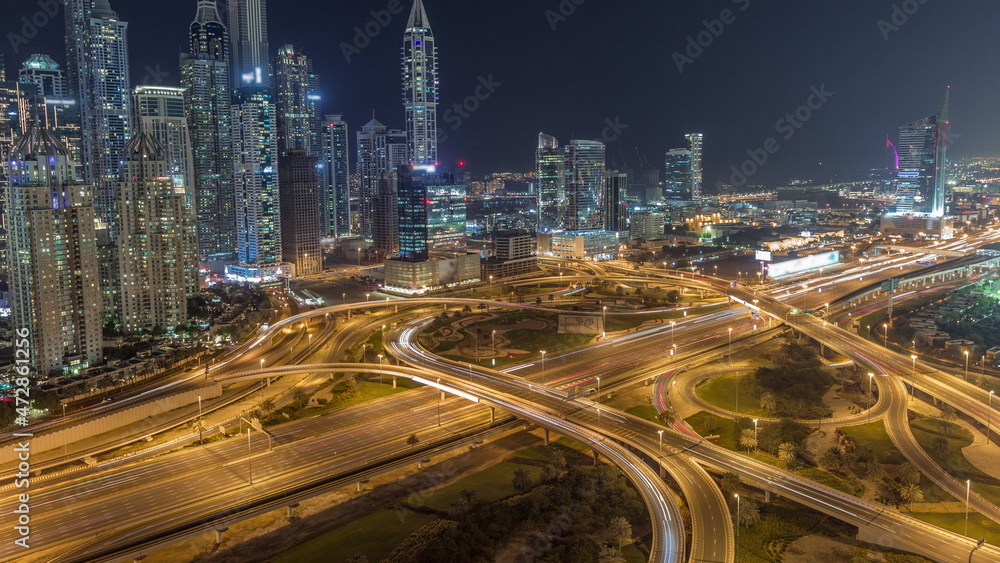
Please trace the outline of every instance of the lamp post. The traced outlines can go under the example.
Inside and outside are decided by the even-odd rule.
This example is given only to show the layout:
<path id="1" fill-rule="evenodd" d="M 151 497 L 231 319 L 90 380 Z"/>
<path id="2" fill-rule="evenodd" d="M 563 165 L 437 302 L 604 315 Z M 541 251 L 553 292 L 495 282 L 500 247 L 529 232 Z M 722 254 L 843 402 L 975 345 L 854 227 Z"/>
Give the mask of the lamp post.
<path id="1" fill-rule="evenodd" d="M 602 326 L 604 331 L 606 331 L 606 316 L 607 306 L 603 306 L 602 309 Z"/>
<path id="2" fill-rule="evenodd" d="M 660 429 L 662 430 L 658 430 L 659 438 L 659 453 L 663 454 L 662 453 L 662 446 L 663 436 L 664 430 Z"/>
<path id="3" fill-rule="evenodd" d="M 887 341 L 888 333 L 888 324 L 884 322 L 883 326 L 884 330 L 884 347 L 888 347 Z"/>
<path id="4" fill-rule="evenodd" d="M 739 536 L 740 526 L 739 520 L 740 502 L 740 498 L 739 494 L 734 494 L 737 501 L 736 522 L 736 548 L 737 554 L 739 549 Z"/>
<path id="5" fill-rule="evenodd" d="M 965 359 L 965 380 L 967 383 L 968 379 L 968 371 L 969 355 L 969 351 L 965 349 L 964 353 Z"/>
<path id="6" fill-rule="evenodd" d="M 260 363 L 260 369 L 262 370 L 264 366 L 265 361 L 264 358 L 261 358 Z"/>
<path id="7" fill-rule="evenodd" d="M 383 354 L 378 354 L 379 366 L 379 372 L 380 392 L 380 396 L 381 396 L 383 392 L 382 387 L 383 380 L 382 365 Z"/>
<path id="8" fill-rule="evenodd" d="M 496 364 L 496 358 L 497 352 L 495 338 L 496 334 L 496 330 L 492 330 L 492 353 L 494 357 L 492 359 L 492 365 L 495 366 Z"/>
<path id="9" fill-rule="evenodd" d="M 671 346 L 674 346 L 674 332 L 676 323 L 675 321 L 671 321 Z"/>
<path id="10" fill-rule="evenodd" d="M 346 292 L 343 292 L 342 295 L 342 300 L 345 305 L 346 303 Z"/>
<path id="11" fill-rule="evenodd" d="M 966 503 L 965 526 L 965 536 L 968 536 L 968 522 L 970 498 L 971 484 L 971 480 L 967 480 L 967 488 Z"/>
<path id="12" fill-rule="evenodd" d="M 600 403 L 601 396 L 600 391 L 600 377 L 596 377 L 597 383 L 597 401 L 599 405 Z"/>
<path id="13" fill-rule="evenodd" d="M 913 391 L 916 374 L 915 371 L 915 364 L 917 357 L 916 355 L 911 355 L 912 368 L 911 375 L 911 379 L 910 394 L 912 399 L 913 395 Z"/>
<path id="14" fill-rule="evenodd" d="M 439 388 L 438 390 L 437 413 L 438 422 L 436 423 L 440 427 L 441 425 L 441 413 L 440 411 L 441 397 L 443 393 Z M 438 378 L 437 382 L 440 386 L 440 378 Z"/>
<path id="15" fill-rule="evenodd" d="M 731 351 L 732 339 L 732 334 L 733 328 L 728 328 L 729 341 L 727 354 L 728 358 L 728 363 L 731 367 L 732 363 Z"/>
<path id="16" fill-rule="evenodd" d="M 869 379 L 869 385 L 868 396 L 866 400 L 869 404 L 868 405 L 868 423 L 871 424 L 871 411 L 873 407 L 873 401 L 872 388 L 872 384 L 874 376 L 874 373 L 870 372 L 868 373 Z"/>
<path id="17" fill-rule="evenodd" d="M 491 275 L 489 277 L 489 291 L 491 295 L 492 289 L 492 282 L 494 277 L 495 276 Z"/>
<path id="18" fill-rule="evenodd" d="M 546 351 L 542 350 L 541 353 L 541 374 L 544 378 L 545 364 L 545 357 Z"/>
<path id="19" fill-rule="evenodd" d="M 248 476 L 249 484 L 252 485 L 252 456 L 250 436 L 251 432 L 251 428 L 249 426 L 247 429 L 248 461 Z"/>
<path id="20" fill-rule="evenodd" d="M 198 398 L 198 402 L 199 414 L 198 418 L 199 438 L 199 444 L 203 445 L 203 436 L 202 413 L 202 398 L 199 394 Z"/>
<path id="21" fill-rule="evenodd" d="M 993 396 L 994 392 L 990 390 L 990 398 L 989 407 L 986 411 L 986 444 L 989 445 L 990 441 L 990 424 L 993 420 Z"/>
<path id="22" fill-rule="evenodd" d="M 756 444 L 758 433 L 758 419 L 753 419 L 754 427 L 754 438 Z M 757 449 L 756 445 L 755 447 L 755 451 Z"/>
<path id="23" fill-rule="evenodd" d="M 370 302 L 370 293 L 366 293 L 366 303 L 369 302 Z"/>

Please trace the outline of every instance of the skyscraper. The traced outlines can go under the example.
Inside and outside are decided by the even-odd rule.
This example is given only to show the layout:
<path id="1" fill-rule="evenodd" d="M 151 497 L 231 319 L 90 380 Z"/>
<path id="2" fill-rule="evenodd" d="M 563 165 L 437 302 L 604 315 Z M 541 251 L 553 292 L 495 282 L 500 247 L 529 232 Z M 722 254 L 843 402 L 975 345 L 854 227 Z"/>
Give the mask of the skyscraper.
<path id="1" fill-rule="evenodd" d="M 101 296 L 99 286 L 93 198 L 89 186 L 76 182 L 74 168 L 65 147 L 47 130 L 32 125 L 16 142 L 10 158 L 11 176 L 7 191 L 8 202 L 7 221 L 10 227 L 8 268 L 10 272 L 13 326 L 28 328 L 34 367 L 41 374 L 67 369 L 78 371 L 102 360 Z"/>
<path id="2" fill-rule="evenodd" d="M 665 160 L 665 176 L 664 191 L 687 199 L 693 199 L 692 153 L 689 149 L 678 148 L 667 150 Z"/>
<path id="3" fill-rule="evenodd" d="M 45 54 L 32 54 L 30 58 L 25 61 L 19 71 L 19 82 L 38 85 L 38 95 L 53 98 L 66 98 L 68 94 L 65 78 L 58 64 L 49 56 Z"/>
<path id="4" fill-rule="evenodd" d="M 422 0 L 415 0 L 409 18 L 404 36 L 402 55 L 403 89 L 408 146 L 407 157 L 410 164 L 419 165 L 436 165 L 438 157 L 437 148 L 438 62 L 435 41 Z"/>
<path id="5" fill-rule="evenodd" d="M 938 127 L 937 116 L 931 116 L 900 127 L 899 132 L 899 140 L 897 148 L 899 152 L 899 165 L 896 178 L 896 213 L 930 212 L 929 201 L 932 197 L 936 173 L 935 160 L 936 154 L 935 137 Z"/>
<path id="6" fill-rule="evenodd" d="M 399 166 L 407 165 L 407 150 L 406 133 L 399 130 L 391 130 L 374 119 L 357 131 L 358 173 L 360 181 L 359 215 L 360 223 L 356 233 L 370 240 L 373 233 L 373 198 L 377 195 L 381 175 L 388 172 L 396 171 Z"/>
<path id="7" fill-rule="evenodd" d="M 278 186 L 279 171 L 278 158 L 276 106 L 270 87 L 251 85 L 238 89 L 232 108 L 234 171 L 234 181 L 236 200 L 236 223 L 237 253 L 240 266 L 257 267 L 277 265 L 282 259 L 282 233 Z M 268 277 L 252 275 L 243 277 Z"/>
<path id="8" fill-rule="evenodd" d="M 572 140 L 565 148 L 566 205 L 565 228 L 571 231 L 596 230 L 601 228 L 603 220 L 600 209 L 606 162 L 605 145 L 599 141 L 585 140 Z"/>
<path id="9" fill-rule="evenodd" d="M 127 41 L 127 23 L 120 20 L 106 0 L 67 0 L 67 49 L 71 93 L 79 103 L 81 117 L 85 178 L 94 185 L 96 211 L 99 218 L 111 226 L 114 234 L 114 184 L 118 176 L 120 159 L 131 132 L 131 85 L 129 71 Z"/>
<path id="10" fill-rule="evenodd" d="M 404 166 L 393 172 L 384 173 L 378 178 L 376 192 L 372 199 L 373 218 L 372 223 L 372 246 L 377 253 L 383 257 L 389 257 L 399 252 L 399 203 L 398 199 L 399 183 L 404 177 L 399 170 L 403 171 L 408 174 L 409 167 Z"/>
<path id="11" fill-rule="evenodd" d="M 322 255 L 320 243 L 321 236 L 319 204 L 319 178 L 317 168 L 317 158 L 302 150 L 289 150 L 279 159 L 280 184 L 281 230 L 282 250 L 285 260 L 295 264 L 297 276 L 315 274 L 322 271 Z"/>
<path id="12" fill-rule="evenodd" d="M 195 174 L 193 151 L 185 104 L 185 88 L 153 86 L 137 86 L 134 93 L 135 120 L 139 130 L 157 140 L 162 147 L 166 167 L 165 173 L 171 180 L 175 188 L 182 189 L 186 195 L 186 205 L 194 217 Z"/>
<path id="13" fill-rule="evenodd" d="M 602 206 L 604 230 L 620 232 L 628 230 L 628 221 L 629 217 L 627 200 L 628 184 L 628 173 L 613 171 L 608 171 L 604 177 L 604 189 Z"/>
<path id="14" fill-rule="evenodd" d="M 121 326 L 125 334 L 163 334 L 187 322 L 187 294 L 190 289 L 189 279 L 196 263 L 194 233 L 191 227 L 192 217 L 186 204 L 184 191 L 175 187 L 168 173 L 167 152 L 157 139 L 142 131 L 132 137 L 126 148 L 123 178 L 116 184 L 118 222 L 120 230 L 116 245 L 118 252 L 118 270 L 120 278 Z"/>
<path id="15" fill-rule="evenodd" d="M 349 154 L 350 150 L 348 125 L 341 115 L 325 115 L 321 138 L 320 189 L 321 223 L 324 237 L 334 237 L 347 236 L 351 234 L 349 181 L 350 175 Z"/>
<path id="16" fill-rule="evenodd" d="M 699 133 L 694 133 L 686 135 L 691 155 L 691 182 L 690 199 L 695 200 L 700 199 L 702 195 L 703 177 L 703 134 Z"/>
<path id="17" fill-rule="evenodd" d="M 181 81 L 185 88 L 186 111 L 193 150 L 199 261 L 207 268 L 220 273 L 224 265 L 235 261 L 236 238 L 235 233 L 236 225 L 233 168 L 230 83 L 227 50 L 227 31 L 219 16 L 215 0 L 199 0 L 196 19 L 190 26 L 191 53 L 181 56 Z"/>
<path id="18" fill-rule="evenodd" d="M 233 87 L 237 88 L 247 85 L 270 85 L 269 66 L 269 56 L 266 0 L 228 0 L 229 27 L 232 43 L 231 62 Z"/>
<path id="19" fill-rule="evenodd" d="M 321 130 L 321 122 L 319 113 L 320 97 L 318 76 L 313 72 L 312 61 L 291 45 L 283 45 L 279 50 L 274 66 L 274 79 L 276 94 L 278 137 L 278 147 L 281 152 L 294 149 L 306 150 L 310 155 L 320 156 Z"/>
<path id="20" fill-rule="evenodd" d="M 556 138 L 545 134 L 540 134 L 536 154 L 537 190 L 539 201 L 539 230 L 545 232 L 563 228 L 565 220 L 566 195 L 565 190 L 565 157 Z"/>

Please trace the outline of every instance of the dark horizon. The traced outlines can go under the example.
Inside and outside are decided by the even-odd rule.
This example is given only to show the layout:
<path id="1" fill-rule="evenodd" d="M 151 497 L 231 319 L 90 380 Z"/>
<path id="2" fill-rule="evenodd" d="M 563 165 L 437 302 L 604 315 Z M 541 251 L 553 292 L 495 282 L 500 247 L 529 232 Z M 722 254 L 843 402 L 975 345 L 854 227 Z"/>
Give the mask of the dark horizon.
<path id="1" fill-rule="evenodd" d="M 683 146 L 685 132 L 705 133 L 705 187 L 712 190 L 771 137 L 779 147 L 749 183 L 777 184 L 795 178 L 855 177 L 883 164 L 885 135 L 894 140 L 899 126 L 935 113 L 947 86 L 952 86 L 953 158 L 1000 154 L 1000 139 L 994 134 L 1000 115 L 993 93 L 1000 89 L 1000 78 L 979 62 L 1000 51 L 1000 40 L 988 25 L 1000 19 L 1000 6 L 981 0 L 953 3 L 912 0 L 771 6 L 747 0 L 722 0 L 678 6 L 638 1 L 631 7 L 605 3 L 547 0 L 532 7 L 483 2 L 472 15 L 465 4 L 443 0 L 424 1 L 439 48 L 441 87 L 439 125 L 448 138 L 440 147 L 442 163 L 467 162 L 473 173 L 532 170 L 537 134 L 543 131 L 561 140 L 608 138 L 608 166 L 623 159 L 634 169 L 638 163 L 637 148 L 654 167 L 661 168 L 664 150 Z M 399 55 L 410 2 L 391 0 L 339 5 L 303 0 L 292 9 L 268 4 L 270 52 L 289 42 L 312 58 L 321 78 L 324 113 L 343 113 L 354 133 L 374 115 L 389 127 L 403 128 Z M 131 77 L 134 84 L 179 85 L 178 54 L 187 50 L 187 29 L 195 13 L 196 1 L 152 5 L 112 0 L 112 7 L 128 22 Z M 9 78 L 32 52 L 46 53 L 65 65 L 61 12 L 14 53 L 11 38 L 40 7 L 35 2 L 13 11 L 3 48 Z M 823 87 L 833 93 L 789 139 L 777 123 Z M 481 81 L 493 83 L 487 98 L 454 129 L 457 118 L 446 119 L 451 106 L 474 94 Z M 364 27 L 380 32 L 347 62 L 342 44 L 350 44 Z M 703 48 L 679 67 L 673 53 L 681 53 L 702 31 Z M 370 13 L 400 7 L 383 28 Z"/>

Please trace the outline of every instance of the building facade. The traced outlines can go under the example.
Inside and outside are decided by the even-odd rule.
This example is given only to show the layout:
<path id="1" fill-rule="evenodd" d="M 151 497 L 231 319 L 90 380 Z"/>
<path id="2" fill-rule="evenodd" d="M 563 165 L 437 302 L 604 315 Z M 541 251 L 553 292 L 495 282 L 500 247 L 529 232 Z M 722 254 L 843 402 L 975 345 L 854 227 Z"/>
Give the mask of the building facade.
<path id="1" fill-rule="evenodd" d="M 121 303 L 121 329 L 126 334 L 164 334 L 187 322 L 187 295 L 190 288 L 189 278 L 196 264 L 194 232 L 191 225 L 193 219 L 187 206 L 185 191 L 175 186 L 168 172 L 168 152 L 153 135 L 141 132 L 132 138 L 126 148 L 123 178 L 117 184 L 117 211 L 120 230 L 117 240 Z"/>
<path id="2" fill-rule="evenodd" d="M 171 180 L 176 189 L 183 189 L 187 205 L 193 217 L 195 206 L 195 176 L 193 150 L 186 111 L 184 88 L 153 86 L 136 86 L 134 93 L 135 122 L 139 130 L 155 139 L 162 146 L 166 167 L 165 173 Z"/>
<path id="3" fill-rule="evenodd" d="M 46 129 L 31 126 L 14 146 L 10 157 L 11 175 L 7 189 L 9 236 L 9 268 L 13 327 L 28 329 L 31 345 L 33 366 L 40 376 L 55 371 L 77 372 L 102 360 L 102 335 L 101 302 L 95 229 L 96 222 L 93 195 L 89 186 L 75 181 L 75 165 L 69 159 L 67 149 Z"/>
<path id="4" fill-rule="evenodd" d="M 273 265 L 282 262 L 282 218 L 279 199 L 279 179 L 280 169 L 277 140 L 276 107 L 272 89 L 264 86 L 250 85 L 239 89 L 232 106 L 232 135 L 234 162 L 234 181 L 236 201 L 236 229 L 237 257 L 239 265 L 257 267 Z"/>
<path id="5" fill-rule="evenodd" d="M 688 149 L 676 148 L 667 151 L 665 158 L 664 192 L 685 199 L 693 199 L 693 189 L 692 152 Z"/>
<path id="6" fill-rule="evenodd" d="M 540 134 L 536 154 L 537 191 L 539 202 L 539 231 L 546 232 L 564 228 L 566 213 L 565 156 L 556 138 L 545 134 Z"/>
<path id="7" fill-rule="evenodd" d="M 437 150 L 438 134 L 437 114 L 438 94 L 438 71 L 437 48 L 422 0 L 415 0 L 412 8 L 404 35 L 402 54 L 402 65 L 404 104 L 408 145 L 407 163 L 414 165 L 436 165 L 438 158 Z"/>
<path id="8" fill-rule="evenodd" d="M 229 21 L 229 30 L 232 43 L 231 51 L 232 87 L 237 88 L 250 85 L 269 85 L 269 64 L 270 58 L 268 41 L 266 0 L 228 0 L 227 5 Z"/>
<path id="9" fill-rule="evenodd" d="M 359 224 L 355 230 L 358 235 L 370 240 L 373 234 L 373 198 L 378 194 L 379 182 L 383 174 L 397 171 L 398 167 L 407 165 L 407 153 L 406 132 L 398 130 L 391 130 L 373 118 L 357 133 L 358 173 L 360 185 L 358 207 Z"/>
<path id="10" fill-rule="evenodd" d="M 606 155 L 605 145 L 599 141 L 583 140 L 572 140 L 565 148 L 565 182 L 566 200 L 565 229 L 571 231 L 598 230 L 602 228 L 604 218 L 601 212 L 601 201 L 604 182 Z"/>
<path id="11" fill-rule="evenodd" d="M 628 222 L 629 218 L 627 196 L 629 183 L 627 172 L 609 171 L 604 176 L 604 191 L 602 200 L 602 212 L 604 216 L 603 225 L 604 230 L 621 232 L 628 230 Z"/>
<path id="12" fill-rule="evenodd" d="M 318 159 L 303 150 L 289 150 L 279 160 L 282 252 L 285 260 L 294 264 L 297 276 L 310 275 L 322 272 L 322 255 L 320 243 L 321 236 L 319 202 L 319 178 L 316 165 Z"/>
<path id="13" fill-rule="evenodd" d="M 335 238 L 351 235 L 350 183 L 350 160 L 349 129 L 347 123 L 340 114 L 325 115 L 323 123 L 320 154 L 321 220 L 323 236 Z"/>
<path id="14" fill-rule="evenodd" d="M 296 51 L 293 45 L 286 44 L 281 47 L 274 62 L 274 84 L 276 95 L 278 134 L 278 146 L 280 152 L 297 149 L 306 151 L 313 156 L 322 155 L 321 146 L 322 124 L 319 108 L 321 99 L 319 88 L 319 76 L 313 72 L 312 61 L 302 53 Z"/>
<path id="15" fill-rule="evenodd" d="M 691 182 L 690 199 L 695 200 L 702 198 L 703 176 L 703 146 L 704 136 L 700 133 L 690 133 L 686 137 L 691 155 Z"/>
<path id="16" fill-rule="evenodd" d="M 185 88 L 185 101 L 192 146 L 199 260 L 202 268 L 221 273 L 226 265 L 236 261 L 236 220 L 233 176 L 232 119 L 227 30 L 218 13 L 216 2 L 209 0 L 199 0 L 197 17 L 190 27 L 191 52 L 181 56 L 181 81 Z"/>

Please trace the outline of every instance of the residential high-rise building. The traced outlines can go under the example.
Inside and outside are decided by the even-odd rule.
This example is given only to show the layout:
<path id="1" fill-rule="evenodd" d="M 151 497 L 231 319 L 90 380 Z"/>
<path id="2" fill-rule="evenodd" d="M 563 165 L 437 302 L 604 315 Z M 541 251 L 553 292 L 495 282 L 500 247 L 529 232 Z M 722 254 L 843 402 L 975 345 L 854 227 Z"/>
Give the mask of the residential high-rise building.
<path id="1" fill-rule="evenodd" d="M 154 86 L 137 86 L 134 92 L 134 101 L 135 121 L 140 131 L 157 140 L 162 147 L 166 166 L 165 173 L 171 180 L 175 188 L 183 190 L 186 195 L 186 205 L 194 217 L 195 191 L 195 173 L 193 152 L 185 102 L 185 88 Z"/>
<path id="2" fill-rule="evenodd" d="M 83 168 L 86 180 L 94 186 L 96 212 L 99 218 L 111 226 L 111 232 L 115 234 L 114 219 L 114 185 L 119 173 L 120 158 L 131 133 L 131 86 L 128 61 L 127 32 L 128 24 L 120 20 L 107 0 L 67 0 L 67 44 L 71 94 L 79 101 L 84 159 Z"/>
<path id="3" fill-rule="evenodd" d="M 700 199 L 702 195 L 703 179 L 703 134 L 699 133 L 694 133 L 686 135 L 691 155 L 691 182 L 690 199 L 695 200 Z"/>
<path id="4" fill-rule="evenodd" d="M 175 187 L 168 170 L 168 152 L 153 135 L 141 131 L 127 144 L 123 167 L 123 177 L 117 184 L 117 210 L 120 229 L 116 244 L 118 251 L 118 268 L 120 279 L 121 327 L 124 334 L 164 334 L 187 322 L 187 294 L 190 288 L 189 278 L 196 264 L 194 233 L 191 227 L 192 217 L 185 201 L 186 195 L 182 188 Z"/>
<path id="5" fill-rule="evenodd" d="M 34 54 L 25 61 L 19 71 L 19 82 L 38 85 L 38 94 L 50 98 L 68 98 L 68 91 L 64 75 L 58 64 L 50 56 L 43 54 Z"/>
<path id="6" fill-rule="evenodd" d="M 278 180 L 280 167 L 278 158 L 276 106 L 271 88 L 251 85 L 239 89 L 232 105 L 232 130 L 234 165 L 234 181 L 236 200 L 236 223 L 237 255 L 241 266 L 264 266 L 275 265 L 282 261 L 282 215 L 280 210 Z"/>
<path id="7" fill-rule="evenodd" d="M 279 160 L 280 184 L 281 229 L 282 249 L 285 260 L 294 264 L 297 276 L 321 273 L 323 257 L 320 244 L 321 234 L 319 204 L 319 177 L 317 169 L 317 158 L 302 150 L 288 150 Z"/>
<path id="8" fill-rule="evenodd" d="M 649 241 L 662 239 L 665 232 L 665 222 L 666 218 L 663 213 L 649 212 L 645 212 L 631 215 L 630 222 L 629 235 L 630 239 L 640 239 Z"/>
<path id="9" fill-rule="evenodd" d="M 320 188 L 321 224 L 324 237 L 335 237 L 347 236 L 351 234 L 349 181 L 350 177 L 349 155 L 350 151 L 348 125 L 340 114 L 325 115 L 321 137 Z"/>
<path id="10" fill-rule="evenodd" d="M 270 53 L 268 44 L 266 0 L 228 0 L 229 32 L 232 40 L 231 61 L 233 87 L 238 88 L 248 85 L 270 85 L 269 69 Z"/>
<path id="11" fill-rule="evenodd" d="M 391 130 L 374 119 L 357 131 L 358 173 L 360 184 L 360 193 L 358 209 L 359 223 L 356 233 L 368 239 L 373 236 L 373 199 L 377 194 L 379 180 L 382 174 L 395 171 L 401 166 L 407 165 L 407 150 L 406 133 L 399 130 Z"/>
<path id="12" fill-rule="evenodd" d="M 409 18 L 404 36 L 402 55 L 403 89 L 408 147 L 407 156 L 409 165 L 436 165 L 438 158 L 437 149 L 438 131 L 437 127 L 438 81 L 438 65 L 436 44 L 422 0 L 415 0 Z"/>
<path id="13" fill-rule="evenodd" d="M 181 56 L 181 81 L 185 88 L 185 100 L 189 131 L 193 150 L 195 198 L 198 239 L 198 257 L 204 268 L 219 272 L 236 259 L 236 228 L 231 119 L 231 95 L 227 49 L 227 31 L 219 16 L 215 0 L 199 0 L 196 19 L 190 26 L 191 53 Z"/>
<path id="14" fill-rule="evenodd" d="M 10 156 L 10 181 L 7 188 L 9 207 L 6 214 L 10 235 L 8 244 L 13 326 L 28 329 L 34 367 L 40 375 L 60 370 L 78 371 L 102 360 L 101 302 L 95 234 L 95 214 L 90 186 L 75 181 L 75 166 L 61 142 L 45 129 L 32 125 L 16 142 Z"/>
<path id="15" fill-rule="evenodd" d="M 539 202 L 539 231 L 546 232 L 563 228 L 566 216 L 565 167 L 565 156 L 556 138 L 545 134 L 539 134 L 539 140 L 536 155 L 537 191 Z"/>
<path id="16" fill-rule="evenodd" d="M 604 184 L 602 210 L 604 216 L 603 225 L 603 230 L 620 232 L 628 230 L 629 211 L 627 201 L 628 183 L 628 173 L 608 170 L 604 177 Z"/>
<path id="17" fill-rule="evenodd" d="M 693 199 L 694 188 L 693 183 L 692 156 L 692 150 L 681 148 L 667 150 L 665 161 L 665 173 L 664 192 L 687 199 Z"/>
<path id="18" fill-rule="evenodd" d="M 606 156 L 606 149 L 604 144 L 598 141 L 586 140 L 572 140 L 565 148 L 566 205 L 565 228 L 571 231 L 594 230 L 601 229 L 603 220 L 600 208 L 604 179 Z"/>
<path id="19" fill-rule="evenodd" d="M 279 152 L 296 149 L 306 150 L 310 154 L 318 157 L 321 153 L 321 132 L 322 124 L 319 108 L 321 100 L 318 75 L 313 72 L 312 61 L 291 45 L 282 45 L 274 62 L 274 80 L 276 95 Z"/>
<path id="20" fill-rule="evenodd" d="M 399 252 L 399 246 L 398 203 L 399 183 L 403 177 L 399 171 L 381 174 L 377 182 L 376 192 L 372 200 L 373 219 L 372 224 L 372 248 L 382 257 L 389 257 Z M 408 171 L 408 167 L 401 167 L 400 170 Z"/>

